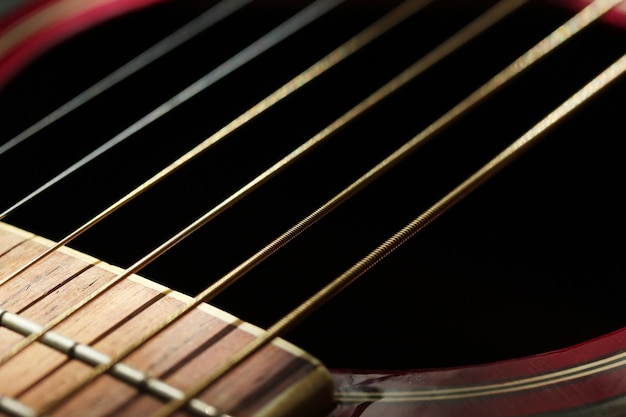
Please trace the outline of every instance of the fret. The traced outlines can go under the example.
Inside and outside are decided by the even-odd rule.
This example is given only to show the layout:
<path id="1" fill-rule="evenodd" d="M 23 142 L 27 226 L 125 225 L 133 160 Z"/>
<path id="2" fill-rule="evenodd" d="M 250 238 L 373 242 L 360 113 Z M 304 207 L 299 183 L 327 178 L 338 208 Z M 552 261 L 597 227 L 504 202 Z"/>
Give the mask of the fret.
<path id="1" fill-rule="evenodd" d="M 16 417 L 34 417 L 37 415 L 36 411 L 31 408 L 12 398 L 0 395 L 0 412 L 4 412 L 11 416 Z"/>
<path id="2" fill-rule="evenodd" d="M 15 379 L 15 383 L 4 387 L 3 395 L 36 410 L 51 404 L 56 396 L 69 389 L 95 366 L 108 362 L 123 346 L 123 341 L 139 334 L 187 302 L 190 298 L 134 275 L 112 290 L 111 296 L 94 302 L 94 307 L 85 310 L 56 330 L 45 333 L 38 344 L 31 346 L 3 365 L 3 379 Z M 142 415 L 167 400 L 178 398 L 194 380 L 222 362 L 232 352 L 251 340 L 260 330 L 208 305 L 202 305 L 183 320 L 129 357 L 59 410 L 62 415 L 72 415 L 87 407 L 94 416 L 112 412 L 124 416 Z M 276 341 L 238 375 L 189 403 L 194 415 L 221 416 L 217 410 L 237 410 L 245 414 L 251 410 L 276 407 L 275 398 L 300 398 L 293 394 L 312 384 L 312 398 L 292 407 L 314 408 L 330 403 L 330 376 L 318 361 L 284 341 Z M 20 303 L 16 294 L 27 295 L 15 288 L 2 293 L 0 316 L 4 330 L 0 338 L 0 356 L 18 340 L 15 331 L 24 336 L 40 330 L 42 323 L 72 301 L 72 294 L 78 297 L 88 288 L 98 284 L 95 274 L 113 276 L 122 270 L 64 247 L 56 261 L 76 266 L 67 268 L 75 277 L 71 282 L 40 280 L 31 277 L 31 292 L 41 292 L 48 295 L 43 299 L 27 299 Z M 0 238 L 6 236 L 23 243 L 0 257 L 0 272 L 20 257 L 30 254 L 28 246 L 49 247 L 51 242 L 0 223 Z M 100 393 L 102 389 L 112 390 L 112 398 L 103 402 Z M 250 391 L 240 402 L 234 393 Z M 18 314 L 6 311 L 6 304 L 12 304 Z M 7 407 L 18 407 L 8 400 Z"/>
<path id="3" fill-rule="evenodd" d="M 183 397 L 183 392 L 163 382 L 125 364 L 119 363 L 111 368 L 110 374 L 123 381 L 141 390 L 164 400 L 178 399 Z M 95 367 L 96 366 L 110 363 L 111 358 L 107 355 L 86 345 L 77 342 L 54 331 L 48 331 L 40 338 L 41 342 L 48 346 L 73 358 Z M 43 326 L 11 313 L 0 309 L 0 325 L 25 336 L 40 332 Z M 188 405 L 188 409 L 196 415 L 213 417 L 228 416 L 221 413 L 213 407 L 195 398 Z"/>

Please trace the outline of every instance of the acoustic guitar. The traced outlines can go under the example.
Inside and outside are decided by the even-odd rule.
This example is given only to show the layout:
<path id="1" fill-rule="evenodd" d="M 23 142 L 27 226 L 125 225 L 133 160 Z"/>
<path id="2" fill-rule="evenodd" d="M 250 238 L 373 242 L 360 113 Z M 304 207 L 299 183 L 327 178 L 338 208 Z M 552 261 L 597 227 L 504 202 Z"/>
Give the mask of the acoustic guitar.
<path id="1" fill-rule="evenodd" d="M 624 84 L 617 64 L 626 49 L 623 6 L 583 2 L 480 1 L 271 1 L 34 0 L 0 5 L 0 179 L 0 415 L 7 416 L 519 416 L 618 416 L 626 414 L 626 344 L 623 185 L 625 158 L 622 121 Z M 176 47 L 141 62 L 162 38 Z M 190 160 L 150 183 L 180 157 Z M 501 165 L 490 165 L 506 149 L 514 153 Z M 485 176 L 467 183 L 477 171 Z"/>

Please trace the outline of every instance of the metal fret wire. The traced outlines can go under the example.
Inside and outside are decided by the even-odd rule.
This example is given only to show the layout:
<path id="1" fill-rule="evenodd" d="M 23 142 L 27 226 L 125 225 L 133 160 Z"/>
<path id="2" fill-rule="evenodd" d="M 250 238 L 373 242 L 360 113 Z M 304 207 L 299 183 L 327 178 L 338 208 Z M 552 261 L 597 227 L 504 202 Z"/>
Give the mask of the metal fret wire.
<path id="1" fill-rule="evenodd" d="M 542 120 L 471 176 L 418 217 L 317 293 L 297 307 L 272 326 L 263 334 L 233 356 L 229 362 L 187 392 L 188 398 L 195 397 L 220 378 L 271 341 L 288 330 L 316 309 L 328 301 L 429 224 L 505 167 L 538 141 L 553 126 L 626 71 L 626 54 Z M 174 400 L 150 417 L 167 417 L 185 405 L 186 399 Z"/>
<path id="2" fill-rule="evenodd" d="M 162 399 L 168 400 L 184 397 L 183 392 L 172 386 L 139 370 L 122 363 L 116 362 L 110 368 L 110 375 L 136 388 Z M 109 356 L 93 348 L 53 331 L 48 331 L 41 338 L 42 343 L 71 358 L 92 366 L 97 366 L 111 363 L 113 359 Z M 0 325 L 25 336 L 41 331 L 42 326 L 21 316 L 9 312 L 0 308 Z M 195 398 L 187 407 L 189 411 L 196 415 L 208 417 L 229 417 L 223 414 L 213 407 Z M 29 416 L 36 416 L 37 412 L 32 411 L 26 414 L 25 409 L 20 413 L 14 410 L 12 414 L 20 417 Z M 4 407 L 0 401 L 0 411 L 10 412 Z"/>
<path id="3" fill-rule="evenodd" d="M 250 120 L 336 64 L 403 20 L 407 13 L 418 10 L 431 0 L 413 0 L 406 2 L 332 52 L 259 103 L 225 127 L 164 169 L 159 173 L 87 223 L 18 270 L 0 283 L 2 285 L 67 243 L 146 189 L 190 160 Z M 108 283 L 92 293 L 80 303 L 74 306 L 44 326 L 45 331 L 49 330 L 94 299 L 112 286 L 136 272 L 149 261 L 145 257 Z M 5 362 L 35 340 L 42 335 L 32 335 L 17 345 L 10 351 L 0 358 L 0 365 Z"/>
<path id="4" fill-rule="evenodd" d="M 203 91 L 237 69 L 301 29 L 345 0 L 316 0 L 300 12 L 260 38 L 158 107 L 88 154 L 23 198 L 4 211 L 0 213 L 0 220 L 4 218 L 18 208 L 49 188 L 130 137 L 136 133 Z"/>
<path id="5" fill-rule="evenodd" d="M 36 413 L 35 410 L 12 398 L 0 395 L 0 411 L 5 412 L 14 417 L 36 417 Z"/>
<path id="6" fill-rule="evenodd" d="M 160 41 L 97 82 L 32 125 L 0 146 L 0 155 L 8 151 L 31 137 L 81 106 L 85 104 L 122 81 L 150 64 L 192 38 L 230 15 L 253 0 L 225 0 L 220 2 Z"/>
<path id="7" fill-rule="evenodd" d="M 400 75 L 389 82 L 319 133 L 267 170 L 254 180 L 235 193 L 218 207 L 229 207 L 245 195 L 260 185 L 293 162 L 307 150 L 358 116 L 455 50 L 522 5 L 527 0 L 507 0 L 499 3 L 439 46 Z M 128 346 L 109 363 L 98 366 L 81 384 L 58 400 L 59 404 L 67 400 L 113 366 L 117 362 L 122 360 L 173 323 L 177 321 L 194 308 L 216 296 L 235 282 L 251 269 L 263 261 L 354 194 L 357 190 L 344 194 L 326 209 L 317 211 L 285 233 L 196 296 L 192 301 Z"/>

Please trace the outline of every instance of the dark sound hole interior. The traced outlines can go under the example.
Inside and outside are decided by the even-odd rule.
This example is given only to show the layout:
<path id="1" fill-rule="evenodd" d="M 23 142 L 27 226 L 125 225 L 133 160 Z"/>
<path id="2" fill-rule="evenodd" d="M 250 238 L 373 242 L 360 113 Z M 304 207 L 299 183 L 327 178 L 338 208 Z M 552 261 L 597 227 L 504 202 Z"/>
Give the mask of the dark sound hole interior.
<path id="1" fill-rule="evenodd" d="M 623 307 L 626 282 L 623 256 L 625 228 L 622 192 L 624 175 L 623 80 L 554 129 L 545 140 L 362 277 L 356 283 L 285 336 L 332 367 L 397 369 L 454 366 L 513 358 L 568 347 L 626 325 Z M 366 190 L 321 221 L 214 300 L 216 305 L 257 325 L 268 326 L 380 244 L 462 181 L 623 53 L 626 39 L 621 28 L 597 23 L 440 134 Z M 199 292 L 348 185 L 564 21 L 571 12 L 533 2 L 459 52 L 455 53 L 333 136 L 328 141 L 141 272 L 150 279 L 189 294 Z M 69 246 L 125 268 L 348 110 L 483 10 L 486 4 L 470 7 L 444 1 L 428 8 L 327 73 L 240 130 Z M 382 14 L 395 2 L 349 2 L 231 75 L 12 214 L 5 221 L 56 241 L 289 80 Z M 242 11 L 1 157 L 2 210 L 97 146 L 291 15 L 293 4 L 278 6 L 261 2 Z M 2 140 L 7 140 L 201 10 L 197 2 L 176 2 L 129 15 L 95 28 L 44 54 L 0 93 Z"/>

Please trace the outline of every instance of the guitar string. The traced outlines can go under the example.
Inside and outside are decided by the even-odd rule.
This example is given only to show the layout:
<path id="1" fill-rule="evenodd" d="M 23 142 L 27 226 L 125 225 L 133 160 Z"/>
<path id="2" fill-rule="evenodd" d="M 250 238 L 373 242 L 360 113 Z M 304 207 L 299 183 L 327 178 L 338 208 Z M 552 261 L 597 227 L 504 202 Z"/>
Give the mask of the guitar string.
<path id="1" fill-rule="evenodd" d="M 218 3 L 126 63 L 54 110 L 47 115 L 4 143 L 0 145 L 0 155 L 10 150 L 85 104 L 173 50 L 242 8 L 254 0 L 225 0 Z"/>
<path id="2" fill-rule="evenodd" d="M 364 112 L 438 62 L 523 5 L 526 0 L 511 0 L 500 2 L 440 45 L 406 70 L 369 96 L 297 149 L 293 151 L 254 180 L 232 195 L 232 199 L 227 199 L 221 206 L 229 206 L 237 200 L 236 196 L 247 194 L 293 162 L 313 145 L 317 144 Z M 201 293 L 183 307 L 172 314 L 164 321 L 144 334 L 133 343 L 129 344 L 108 363 L 95 367 L 92 373 L 73 389 L 57 399 L 55 403 L 46 408 L 42 413 L 49 413 L 68 400 L 116 364 L 199 305 L 204 302 L 210 300 L 235 282 L 251 269 L 270 256 L 324 216 L 357 192 L 356 187 L 333 200 L 324 208 L 317 211 L 282 235 Z M 360 189 L 367 184 L 363 184 Z"/>
<path id="3" fill-rule="evenodd" d="M 34 410 L 20 402 L 14 399 L 0 394 L 0 411 L 6 412 L 9 416 L 14 417 L 35 417 L 36 414 Z"/>
<path id="4" fill-rule="evenodd" d="M 154 122 L 197 95 L 234 71 L 298 31 L 337 6 L 346 0 L 315 0 L 314 2 L 292 17 L 251 44 L 183 90 L 95 149 L 70 166 L 0 213 L 0 221 L 17 209 L 59 182 L 124 141 L 142 129 Z"/>
<path id="5" fill-rule="evenodd" d="M 376 176 L 380 175 L 418 146 L 423 143 L 426 137 L 430 137 L 465 111 L 482 100 L 487 95 L 546 54 L 605 12 L 609 7 L 609 3 L 604 3 L 606 10 L 599 6 L 590 7 L 563 25 L 495 77 L 483 87 L 477 89 L 479 93 L 470 96 L 469 100 L 461 103 L 453 110 L 436 122 L 437 128 L 427 130 L 429 134 L 416 139 L 410 146 L 405 146 L 384 161 L 358 181 L 351 191 L 363 186 L 365 182 L 372 181 Z M 222 279 L 199 295 L 185 308 L 171 316 L 171 322 L 169 319 L 157 329 L 147 334 L 149 338 L 191 309 L 220 291 L 233 282 L 233 278 L 244 275 L 240 272 L 248 271 L 254 262 L 259 263 L 265 257 L 256 255 L 227 275 L 227 279 Z M 73 394 L 89 384 L 93 379 L 107 370 L 108 364 L 95 368 L 90 378 L 70 393 L 63 401 L 70 398 Z M 287 242 L 269 245 L 260 252 L 272 253 Z M 287 236 L 291 239 L 305 228 L 296 226 L 283 236 Z M 135 348 L 133 345 L 130 350 L 117 357 L 116 360 L 120 360 Z M 141 346 L 144 342 L 142 337 L 136 346 Z M 350 191 L 341 194 L 346 199 Z M 318 214 L 329 211 L 317 210 Z M 339 201 L 341 196 L 334 200 Z M 308 219 L 316 217 L 312 215 Z M 613 5 L 618 3 L 613 1 Z"/>
<path id="6" fill-rule="evenodd" d="M 106 354 L 86 344 L 80 343 L 62 334 L 52 331 L 46 333 L 41 339 L 41 343 L 61 353 L 66 355 L 67 359 L 54 368 L 48 371 L 48 376 L 66 365 L 68 360 L 76 360 L 92 366 L 110 362 L 111 358 Z M 140 389 L 145 393 L 164 400 L 168 400 L 181 397 L 183 392 L 160 379 L 150 377 L 144 372 L 125 363 L 117 363 L 111 370 L 110 375 L 134 388 Z M 0 308 L 0 323 L 6 328 L 23 335 L 27 335 L 41 327 L 35 322 L 31 321 L 20 315 L 14 314 Z M 209 405 L 199 400 L 194 400 L 187 409 L 194 414 L 206 417 L 228 417 L 221 414 Z M 31 409 L 29 412 L 8 412 L 15 417 L 36 417 L 38 413 Z M 19 391 L 14 391 L 9 398 L 17 399 L 24 395 L 30 388 Z M 8 410 L 12 403 L 4 406 L 0 396 L 0 413 Z M 45 380 L 45 376 L 33 382 L 32 387 Z M 137 313 L 136 309 L 133 314 Z"/>
<path id="7" fill-rule="evenodd" d="M 336 56 L 327 56 L 266 98 L 254 106 L 217 132 L 192 149 L 124 196 L 72 232 L 55 244 L 0 281 L 0 286 L 10 281 L 23 272 L 53 253 L 59 248 L 68 244 L 111 214 L 149 189 L 184 165 L 263 112 L 304 85 L 329 68 L 359 48 L 359 42 L 368 42 L 372 40 L 367 37 L 373 34 L 364 34 L 363 39 L 356 40 L 350 44 L 345 44 L 345 49 L 337 52 Z M 258 45 L 258 41 L 243 51 L 248 51 L 254 45 Z M 242 59 L 246 59 L 247 54 L 242 54 Z M 420 0 L 428 3 L 433 0 Z M 223 65 L 219 67 L 226 69 L 227 66 Z M 303 14 L 299 13 L 295 18 Z"/>
<path id="8" fill-rule="evenodd" d="M 396 249 L 461 200 L 516 159 L 530 147 L 536 144 L 554 125 L 562 120 L 586 101 L 611 83 L 626 71 L 626 54 L 524 134 L 503 151 L 419 216 L 330 283 L 267 329 L 263 335 L 257 338 L 232 356 L 230 360 L 205 379 L 196 384 L 186 392 L 185 399 L 173 400 L 150 417 L 165 417 L 170 416 L 221 378 L 274 339 L 280 336 L 344 289 Z"/>
<path id="9" fill-rule="evenodd" d="M 309 82 L 317 76 L 384 33 L 430 2 L 432 0 L 409 0 L 399 6 L 317 62 L 272 94 L 188 153 L 160 172 L 157 176 L 172 172 L 200 152 L 219 140 L 292 92 Z M 155 257 L 153 252 L 129 268 L 71 308 L 43 327 L 43 331 L 37 334 L 33 334 L 28 338 L 24 339 L 10 351 L 5 353 L 0 359 L 1 365 L 27 346 L 38 339 L 44 333 L 61 322 L 117 283 L 135 273 L 150 260 Z M 14 277 L 8 277 L 0 285 L 7 282 Z M 133 198 L 132 193 L 122 199 Z M 61 245 L 57 244 L 52 247 L 58 249 Z M 116 208 L 111 206 L 108 210 L 112 210 Z M 43 253 L 53 253 L 49 250 Z M 20 268 L 21 272 L 27 268 Z M 180 240 L 183 237 L 176 235 Z M 27 264 L 32 265 L 33 261 Z"/>

